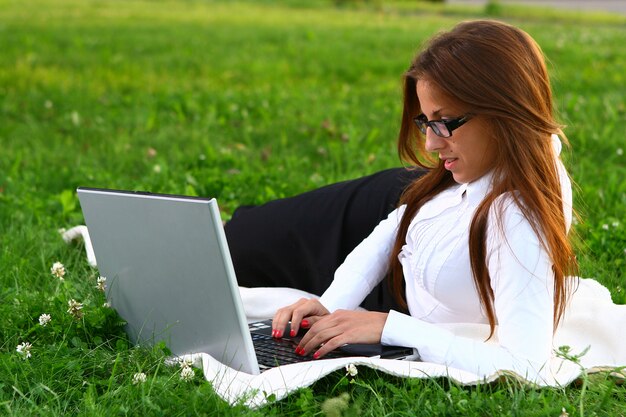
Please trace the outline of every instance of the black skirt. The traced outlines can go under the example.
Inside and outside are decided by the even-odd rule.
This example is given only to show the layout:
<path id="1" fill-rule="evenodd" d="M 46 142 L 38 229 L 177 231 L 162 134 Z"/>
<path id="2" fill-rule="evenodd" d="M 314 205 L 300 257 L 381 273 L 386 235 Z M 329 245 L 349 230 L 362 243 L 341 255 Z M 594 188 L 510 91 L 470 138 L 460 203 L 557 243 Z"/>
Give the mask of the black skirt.
<path id="1" fill-rule="evenodd" d="M 290 287 L 321 295 L 332 281 L 335 270 L 358 244 L 371 233 L 375 226 L 397 207 L 399 198 L 406 186 L 426 171 L 394 167 L 365 177 L 330 185 L 292 197 L 277 200 L 258 206 L 242 206 L 235 211 L 225 230 L 239 285 L 249 287 Z M 385 278 L 360 305 L 368 310 L 385 311 L 400 309 L 392 296 Z"/>

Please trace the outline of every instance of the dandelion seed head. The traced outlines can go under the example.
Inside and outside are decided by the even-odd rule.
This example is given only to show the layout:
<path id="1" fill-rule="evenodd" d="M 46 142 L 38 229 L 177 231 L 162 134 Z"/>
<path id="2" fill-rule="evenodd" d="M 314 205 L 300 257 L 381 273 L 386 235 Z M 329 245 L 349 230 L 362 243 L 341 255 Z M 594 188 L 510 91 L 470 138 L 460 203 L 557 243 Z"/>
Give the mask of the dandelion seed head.
<path id="1" fill-rule="evenodd" d="M 50 271 L 53 276 L 57 277 L 60 281 L 64 281 L 64 277 L 66 273 L 65 267 L 62 263 L 57 261 L 52 266 Z"/>
<path id="2" fill-rule="evenodd" d="M 40 325 L 45 327 L 51 320 L 51 316 L 49 314 L 45 313 L 44 313 L 40 315 L 38 319 Z"/>
<path id="3" fill-rule="evenodd" d="M 67 311 L 70 315 L 72 315 L 77 320 L 82 318 L 84 314 L 82 310 L 83 308 L 83 304 L 73 299 L 72 299 L 67 302 L 69 307 Z"/>
<path id="4" fill-rule="evenodd" d="M 31 354 L 31 350 L 32 346 L 31 344 L 27 342 L 23 342 L 23 343 L 17 345 L 16 349 L 17 353 L 21 355 L 25 360 L 30 358 L 32 356 Z"/>
<path id="5" fill-rule="evenodd" d="M 153 170 L 153 172 L 159 174 L 157 173 L 161 173 L 162 169 L 160 165 L 156 164 L 158 165 L 154 165 Z"/>
<path id="6" fill-rule="evenodd" d="M 147 378 L 146 374 L 142 372 L 138 372 L 133 375 L 132 383 L 135 385 L 143 383 L 147 380 Z"/>
<path id="7" fill-rule="evenodd" d="M 609 225 L 607 224 L 603 224 L 602 227 L 603 230 L 609 230 Z"/>
<path id="8" fill-rule="evenodd" d="M 612 227 L 617 228 L 619 226 L 619 222 L 615 221 L 611 223 Z"/>

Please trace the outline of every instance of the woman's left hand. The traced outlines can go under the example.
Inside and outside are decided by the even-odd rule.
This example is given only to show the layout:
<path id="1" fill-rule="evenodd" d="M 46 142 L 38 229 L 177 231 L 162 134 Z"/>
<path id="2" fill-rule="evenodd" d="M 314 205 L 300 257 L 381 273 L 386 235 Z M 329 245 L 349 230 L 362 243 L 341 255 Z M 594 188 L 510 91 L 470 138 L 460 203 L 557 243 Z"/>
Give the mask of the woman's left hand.
<path id="1" fill-rule="evenodd" d="M 389 313 L 345 310 L 338 310 L 333 313 L 322 317 L 315 322 L 299 343 L 295 353 L 302 355 L 312 353 L 315 359 L 321 358 L 329 352 L 348 343 L 374 344 L 380 342 L 383 329 Z"/>

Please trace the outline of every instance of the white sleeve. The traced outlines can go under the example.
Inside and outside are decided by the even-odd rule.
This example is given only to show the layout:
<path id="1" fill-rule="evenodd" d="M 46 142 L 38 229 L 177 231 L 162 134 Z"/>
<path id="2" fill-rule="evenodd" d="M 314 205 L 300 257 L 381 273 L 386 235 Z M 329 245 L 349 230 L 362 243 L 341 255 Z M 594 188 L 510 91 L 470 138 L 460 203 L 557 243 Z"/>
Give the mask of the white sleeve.
<path id="1" fill-rule="evenodd" d="M 388 273 L 389 262 L 399 224 L 406 206 L 402 206 L 391 212 L 388 217 L 379 223 L 369 236 L 365 239 L 347 256 L 345 260 L 335 272 L 333 282 L 320 298 L 321 303 L 331 312 L 340 309 L 355 309 L 384 277 Z"/>
<path id="2" fill-rule="evenodd" d="M 500 232 L 492 210 L 489 217 L 487 245 L 487 261 L 494 297 L 494 308 L 497 321 L 497 343 L 471 339 L 458 336 L 436 325 L 393 311 L 389 315 L 382 334 L 382 343 L 416 347 L 423 360 L 443 364 L 483 375 L 488 375 L 498 370 L 510 370 L 526 377 L 533 377 L 539 373 L 551 356 L 553 329 L 553 277 L 550 259 L 528 222 L 510 199 L 503 198 L 500 202 L 507 204 L 502 219 L 503 230 Z"/>
<path id="3" fill-rule="evenodd" d="M 557 168 L 559 176 L 561 188 L 564 215 L 566 226 L 566 231 L 569 232 L 572 223 L 573 213 L 572 190 L 571 181 L 565 167 L 560 159 L 561 158 L 557 158 Z"/>
<path id="4" fill-rule="evenodd" d="M 556 134 L 553 134 L 551 138 L 554 152 L 561 189 L 564 215 L 566 226 L 566 230 L 569 232 L 571 226 L 573 214 L 572 189 L 571 181 L 567 171 L 559 156 L 561 152 L 562 146 L 560 139 Z"/>

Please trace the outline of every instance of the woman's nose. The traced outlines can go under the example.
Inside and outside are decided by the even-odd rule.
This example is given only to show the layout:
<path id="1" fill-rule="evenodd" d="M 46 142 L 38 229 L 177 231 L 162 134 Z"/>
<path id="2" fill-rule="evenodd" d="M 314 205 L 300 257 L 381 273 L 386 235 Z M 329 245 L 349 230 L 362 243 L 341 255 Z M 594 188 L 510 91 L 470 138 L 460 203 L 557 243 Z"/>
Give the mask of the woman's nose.
<path id="1" fill-rule="evenodd" d="M 431 127 L 427 127 L 426 133 L 426 137 L 425 148 L 428 152 L 434 152 L 439 150 L 446 146 L 446 139 L 442 138 L 435 134 Z"/>

